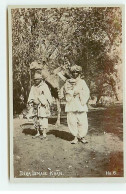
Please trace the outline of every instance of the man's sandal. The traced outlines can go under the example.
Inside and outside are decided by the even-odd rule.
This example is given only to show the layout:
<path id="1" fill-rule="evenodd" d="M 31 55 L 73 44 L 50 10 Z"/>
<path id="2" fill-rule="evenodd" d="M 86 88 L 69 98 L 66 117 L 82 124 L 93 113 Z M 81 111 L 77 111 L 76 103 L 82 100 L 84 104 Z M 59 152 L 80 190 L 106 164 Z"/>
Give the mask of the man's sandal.
<path id="1" fill-rule="evenodd" d="M 75 139 L 73 140 L 69 143 L 74 144 L 78 143 L 78 139 Z"/>
<path id="2" fill-rule="evenodd" d="M 40 136 L 40 133 L 37 133 L 36 135 L 32 137 L 34 139 Z"/>
<path id="3" fill-rule="evenodd" d="M 85 144 L 89 142 L 84 138 L 83 139 L 82 137 L 81 142 Z"/>

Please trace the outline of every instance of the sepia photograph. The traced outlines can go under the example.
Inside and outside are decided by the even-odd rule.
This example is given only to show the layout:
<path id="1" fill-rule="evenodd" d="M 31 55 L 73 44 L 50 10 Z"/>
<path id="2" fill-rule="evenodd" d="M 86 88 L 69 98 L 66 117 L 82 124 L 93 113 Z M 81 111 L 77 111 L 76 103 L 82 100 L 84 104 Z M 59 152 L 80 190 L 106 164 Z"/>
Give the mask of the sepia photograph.
<path id="1" fill-rule="evenodd" d="M 10 178 L 14 180 L 33 179 L 40 180 L 50 178 L 51 180 L 65 178 L 74 178 L 78 179 L 87 178 L 124 178 L 124 138 L 123 115 L 123 86 L 124 58 L 123 54 L 124 46 L 123 29 L 124 27 L 123 6 L 106 6 L 65 5 L 41 6 L 30 6 L 8 6 L 8 13 L 9 61 L 9 119 L 10 141 Z"/>

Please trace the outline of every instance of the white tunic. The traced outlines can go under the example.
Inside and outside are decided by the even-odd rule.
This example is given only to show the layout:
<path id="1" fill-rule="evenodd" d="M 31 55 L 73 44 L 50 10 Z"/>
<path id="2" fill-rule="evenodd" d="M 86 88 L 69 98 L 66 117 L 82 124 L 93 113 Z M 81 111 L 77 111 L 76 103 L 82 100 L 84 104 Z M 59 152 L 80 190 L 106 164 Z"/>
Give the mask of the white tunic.
<path id="1" fill-rule="evenodd" d="M 33 109 L 31 116 L 35 116 L 35 115 L 39 117 L 46 117 L 50 116 L 50 110 L 49 106 L 52 102 L 52 98 L 51 93 L 49 89 L 47 84 L 46 83 L 42 81 L 38 86 L 34 86 L 34 85 L 32 86 L 29 94 L 28 102 L 32 101 L 33 100 L 37 103 L 38 109 L 37 107 L 37 111 L 36 113 Z M 34 107 L 33 108 L 34 110 Z"/>
<path id="2" fill-rule="evenodd" d="M 87 112 L 88 110 L 88 108 L 86 104 L 89 98 L 90 94 L 89 89 L 85 81 L 83 80 L 79 77 L 75 80 L 75 83 L 73 84 L 70 83 L 70 80 L 67 80 L 64 86 L 62 94 L 65 93 L 66 101 L 65 113 L 66 112 Z M 77 92 L 78 90 L 78 94 L 76 95 L 74 94 L 76 90 Z M 71 88 L 70 86 L 71 84 Z"/>

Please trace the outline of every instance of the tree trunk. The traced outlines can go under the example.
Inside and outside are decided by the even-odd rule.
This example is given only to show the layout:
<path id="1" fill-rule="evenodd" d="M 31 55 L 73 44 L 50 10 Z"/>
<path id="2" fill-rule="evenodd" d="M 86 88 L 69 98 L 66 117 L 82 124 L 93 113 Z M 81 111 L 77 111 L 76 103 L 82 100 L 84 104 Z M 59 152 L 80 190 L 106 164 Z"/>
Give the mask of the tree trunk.
<path id="1" fill-rule="evenodd" d="M 60 100 L 58 99 L 56 99 L 57 107 L 57 114 L 58 112 L 57 117 L 56 126 L 59 126 L 60 124 L 60 111 L 61 113 Z"/>

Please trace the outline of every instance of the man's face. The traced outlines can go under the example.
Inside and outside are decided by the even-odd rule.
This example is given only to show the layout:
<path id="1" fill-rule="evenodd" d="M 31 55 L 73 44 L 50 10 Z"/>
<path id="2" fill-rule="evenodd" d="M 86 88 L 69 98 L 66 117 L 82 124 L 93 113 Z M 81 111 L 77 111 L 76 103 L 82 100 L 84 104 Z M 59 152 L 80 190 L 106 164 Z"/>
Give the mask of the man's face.
<path id="1" fill-rule="evenodd" d="M 72 77 L 75 79 L 79 76 L 79 72 L 77 71 L 73 71 L 72 73 Z"/>
<path id="2" fill-rule="evenodd" d="M 36 86 L 40 84 L 41 83 L 41 79 L 34 79 L 34 85 Z"/>

